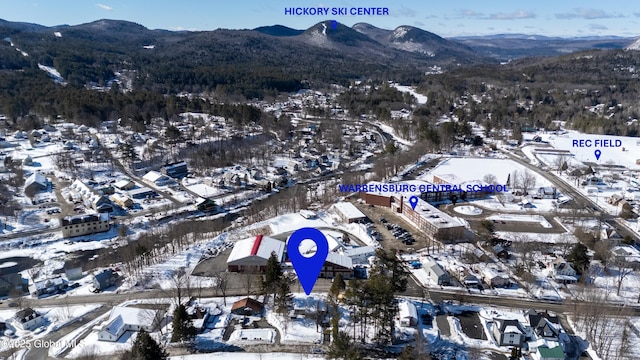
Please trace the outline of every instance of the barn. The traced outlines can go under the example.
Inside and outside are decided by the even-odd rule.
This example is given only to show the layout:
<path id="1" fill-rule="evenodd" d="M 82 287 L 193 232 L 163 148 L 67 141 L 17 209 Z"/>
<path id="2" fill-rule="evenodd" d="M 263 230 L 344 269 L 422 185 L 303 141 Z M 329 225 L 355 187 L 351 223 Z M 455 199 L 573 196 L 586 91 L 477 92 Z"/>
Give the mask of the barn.
<path id="1" fill-rule="evenodd" d="M 233 272 L 254 272 L 261 273 L 265 271 L 268 259 L 274 252 L 278 261 L 281 262 L 283 258 L 285 246 L 284 242 L 279 240 L 261 235 L 238 241 L 234 246 L 227 261 L 228 271 Z"/>

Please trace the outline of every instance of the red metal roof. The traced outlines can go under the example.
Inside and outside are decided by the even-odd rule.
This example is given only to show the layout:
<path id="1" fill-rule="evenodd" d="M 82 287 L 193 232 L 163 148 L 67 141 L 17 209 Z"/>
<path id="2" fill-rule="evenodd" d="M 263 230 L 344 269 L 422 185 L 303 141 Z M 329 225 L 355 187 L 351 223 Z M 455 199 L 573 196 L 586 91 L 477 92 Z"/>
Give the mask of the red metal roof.
<path id="1" fill-rule="evenodd" d="M 257 235 L 251 251 L 251 256 L 255 256 L 257 253 L 261 243 L 263 236 L 264 235 Z"/>

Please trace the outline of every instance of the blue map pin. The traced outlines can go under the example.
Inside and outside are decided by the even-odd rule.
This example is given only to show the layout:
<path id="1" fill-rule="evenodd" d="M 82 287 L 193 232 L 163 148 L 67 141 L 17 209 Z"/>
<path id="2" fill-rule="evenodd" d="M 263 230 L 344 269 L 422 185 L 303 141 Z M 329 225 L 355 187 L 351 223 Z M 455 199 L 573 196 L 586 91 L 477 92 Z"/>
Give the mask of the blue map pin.
<path id="1" fill-rule="evenodd" d="M 324 234 L 320 231 L 314 228 L 301 228 L 291 235 L 287 244 L 287 252 L 299 280 L 306 294 L 310 294 L 319 276 L 328 255 L 329 249 L 328 242 Z M 306 257 L 301 254 L 299 247 L 303 240 L 312 240 L 316 245 L 316 253 L 310 257 Z"/>
<path id="2" fill-rule="evenodd" d="M 595 153 L 596 160 L 600 160 L 599 159 L 601 155 L 601 151 L 599 150 L 595 150 L 594 155 Z"/>
<path id="3" fill-rule="evenodd" d="M 415 210 L 415 208 L 417 205 L 419 200 L 417 196 L 412 196 L 409 198 L 409 202 L 412 207 L 413 210 Z"/>

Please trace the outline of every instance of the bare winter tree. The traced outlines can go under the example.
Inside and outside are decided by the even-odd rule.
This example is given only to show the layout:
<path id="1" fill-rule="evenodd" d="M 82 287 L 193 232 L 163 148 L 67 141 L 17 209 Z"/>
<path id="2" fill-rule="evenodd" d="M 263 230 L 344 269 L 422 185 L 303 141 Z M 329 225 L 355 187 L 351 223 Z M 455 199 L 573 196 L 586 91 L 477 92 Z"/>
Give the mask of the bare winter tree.
<path id="1" fill-rule="evenodd" d="M 556 156 L 553 162 L 554 167 L 558 173 L 559 174 L 561 174 L 567 167 L 567 159 L 566 155 L 563 154 L 561 155 Z"/>
<path id="2" fill-rule="evenodd" d="M 227 306 L 226 297 L 228 284 L 229 280 L 228 280 L 230 273 L 229 273 L 225 271 L 219 271 L 214 273 L 214 275 L 216 283 L 215 287 L 216 295 L 217 296 L 219 290 L 221 294 L 222 294 L 224 303 L 224 306 Z"/>
<path id="3" fill-rule="evenodd" d="M 486 174 L 483 178 L 482 180 L 486 183 L 489 184 L 496 184 L 497 182 L 497 177 L 493 174 Z"/>
<path id="4" fill-rule="evenodd" d="M 618 257 L 614 257 L 613 263 L 617 269 L 616 278 L 617 287 L 616 294 L 618 297 L 620 294 L 624 280 L 637 269 L 636 263 L 630 263 L 623 258 Z"/>
<path id="5" fill-rule="evenodd" d="M 622 358 L 624 356 L 628 356 L 628 322 L 629 312 L 627 308 L 621 307 L 615 309 L 608 306 L 608 301 L 609 293 L 599 288 L 591 288 L 582 286 L 575 291 L 574 296 L 574 315 L 575 331 L 586 334 L 586 339 L 599 356 L 604 359 Z M 603 308 L 609 308 L 608 312 L 603 311 Z"/>
<path id="6" fill-rule="evenodd" d="M 171 278 L 171 282 L 172 286 L 175 290 L 174 294 L 175 298 L 175 304 L 176 306 L 183 303 L 183 298 L 188 298 L 192 295 L 191 282 L 191 277 L 188 269 L 182 268 L 178 268 L 174 273 Z"/>
<path id="7" fill-rule="evenodd" d="M 523 191 L 525 195 L 528 194 L 529 189 L 531 189 L 535 187 L 536 183 L 536 178 L 535 174 L 534 174 L 528 170 L 519 173 L 520 179 L 518 182 L 520 183 Z"/>

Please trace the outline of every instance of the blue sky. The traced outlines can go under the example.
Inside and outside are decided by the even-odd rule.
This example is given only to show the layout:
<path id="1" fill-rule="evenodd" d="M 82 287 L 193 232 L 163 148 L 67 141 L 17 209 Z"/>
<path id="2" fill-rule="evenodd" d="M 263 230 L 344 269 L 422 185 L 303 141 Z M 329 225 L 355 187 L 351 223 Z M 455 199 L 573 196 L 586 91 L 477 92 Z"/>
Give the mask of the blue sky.
<path id="1" fill-rule="evenodd" d="M 0 19 L 37 23 L 49 26 L 63 24 L 80 24 L 104 18 L 134 21 L 147 27 L 174 30 L 211 30 L 219 28 L 243 29 L 266 25 L 280 24 L 300 29 L 307 28 L 320 21 L 334 19 L 349 26 L 359 22 L 366 22 L 382 28 L 392 29 L 400 25 L 413 25 L 443 36 L 494 34 L 501 33 L 519 33 L 564 36 L 613 35 L 640 37 L 640 2 L 628 1 L 554 0 L 519 1 L 485 0 L 436 1 L 430 0 L 238 0 L 157 0 L 151 1 L 125 0 L 0 0 Z M 390 16 L 284 16 L 284 7 L 320 7 L 388 7 Z"/>

